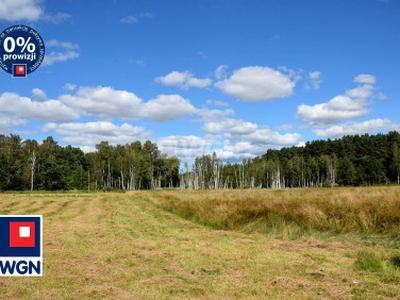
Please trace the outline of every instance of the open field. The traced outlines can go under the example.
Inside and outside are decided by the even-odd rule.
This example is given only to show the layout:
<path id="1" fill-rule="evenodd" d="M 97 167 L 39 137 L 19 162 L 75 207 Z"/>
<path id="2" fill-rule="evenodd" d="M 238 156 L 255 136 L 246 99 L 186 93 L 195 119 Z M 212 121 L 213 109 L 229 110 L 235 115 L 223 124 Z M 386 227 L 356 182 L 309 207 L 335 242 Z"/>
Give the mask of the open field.
<path id="1" fill-rule="evenodd" d="M 2 298 L 43 299 L 86 299 L 90 298 L 133 299 L 149 299 L 188 298 L 219 299 L 245 298 L 330 299 L 400 298 L 400 187 L 386 187 L 382 188 L 358 188 L 279 190 L 177 191 L 145 191 L 121 193 L 0 193 L 0 214 L 42 214 L 44 218 L 44 276 L 40 278 L 0 278 L 0 294 Z"/>

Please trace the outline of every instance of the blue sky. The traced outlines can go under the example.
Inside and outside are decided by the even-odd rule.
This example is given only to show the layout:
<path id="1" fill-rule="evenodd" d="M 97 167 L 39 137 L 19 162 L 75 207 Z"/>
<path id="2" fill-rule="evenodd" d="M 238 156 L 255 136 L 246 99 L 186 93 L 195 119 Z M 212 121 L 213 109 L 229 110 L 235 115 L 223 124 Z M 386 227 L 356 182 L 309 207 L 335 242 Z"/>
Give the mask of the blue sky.
<path id="1" fill-rule="evenodd" d="M 40 141 L 51 134 L 61 145 L 73 145 L 92 152 L 96 144 L 105 139 L 112 144 L 122 144 L 149 139 L 157 143 L 161 151 L 190 162 L 197 156 L 215 151 L 223 160 L 236 161 L 265 153 L 267 149 L 296 145 L 315 139 L 338 138 L 344 135 L 384 132 L 400 129 L 398 80 L 400 73 L 400 0 L 311 0 L 307 1 L 271 0 L 196 0 L 190 1 L 50 0 L 2 0 L 0 10 L 0 32 L 12 25 L 23 24 L 33 27 L 45 39 L 46 57 L 41 67 L 24 79 L 15 79 L 5 72 L 0 72 L 0 133 L 17 133 L 23 138 L 34 138 Z"/>

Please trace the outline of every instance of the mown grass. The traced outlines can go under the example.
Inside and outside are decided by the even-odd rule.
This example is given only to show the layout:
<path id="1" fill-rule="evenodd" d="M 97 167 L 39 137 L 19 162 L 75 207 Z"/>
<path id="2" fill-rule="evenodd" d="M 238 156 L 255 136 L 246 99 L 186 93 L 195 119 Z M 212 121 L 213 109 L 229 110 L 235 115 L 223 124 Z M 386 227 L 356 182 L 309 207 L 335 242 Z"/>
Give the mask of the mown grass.
<path id="1" fill-rule="evenodd" d="M 229 209 L 238 209 L 236 201 L 248 209 L 244 202 L 263 198 L 260 207 L 269 199 L 275 202 L 274 207 L 279 207 L 279 196 L 285 205 L 292 199 L 308 199 L 312 191 L 296 190 L 286 191 L 244 190 L 240 191 L 147 191 L 122 193 L 90 193 L 0 194 L 0 211 L 7 210 L 9 214 L 22 214 L 28 211 L 44 215 L 44 276 L 36 278 L 0 278 L 0 294 L 2 298 L 21 299 L 237 299 L 366 299 L 378 298 L 398 299 L 400 295 L 400 258 L 398 250 L 383 243 L 371 243 L 369 238 L 363 241 L 363 231 L 358 229 L 349 234 L 344 230 L 334 238 L 323 238 L 317 229 L 309 220 L 310 235 L 300 235 L 295 239 L 288 239 L 282 233 L 284 224 L 294 227 L 287 232 L 300 232 L 293 219 L 276 227 L 275 233 L 266 233 L 270 227 L 262 227 L 263 218 L 239 218 L 243 222 L 237 227 L 230 227 L 234 220 L 227 219 L 225 225 L 210 225 L 199 216 L 225 215 L 233 217 Z M 317 202 L 336 195 L 339 203 L 342 194 L 356 201 L 360 201 L 357 189 L 321 189 L 314 192 L 322 197 L 314 195 Z M 203 201 L 213 203 L 204 208 L 215 212 L 199 212 L 197 217 L 164 207 L 167 202 L 189 203 L 197 210 L 201 210 Z M 365 199 L 386 193 L 391 198 L 397 191 L 363 190 Z M 394 229 L 390 228 L 384 239 L 393 240 Z M 386 234 L 381 230 L 370 231 L 377 236 Z M 312 216 L 313 206 L 309 203 L 308 212 Z"/>

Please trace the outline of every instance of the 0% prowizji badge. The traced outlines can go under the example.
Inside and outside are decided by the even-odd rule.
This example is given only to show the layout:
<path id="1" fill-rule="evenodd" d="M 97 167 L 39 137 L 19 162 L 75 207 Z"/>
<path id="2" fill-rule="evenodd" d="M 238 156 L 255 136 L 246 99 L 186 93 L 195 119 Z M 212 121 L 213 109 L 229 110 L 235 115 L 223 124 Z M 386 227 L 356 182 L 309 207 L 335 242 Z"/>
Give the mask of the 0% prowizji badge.
<path id="1" fill-rule="evenodd" d="M 0 67 L 4 70 L 12 75 L 12 77 L 23 78 L 37 69 L 41 64 L 45 55 L 45 47 L 42 37 L 33 29 L 24 25 L 14 25 L 4 30 L 0 35 Z"/>

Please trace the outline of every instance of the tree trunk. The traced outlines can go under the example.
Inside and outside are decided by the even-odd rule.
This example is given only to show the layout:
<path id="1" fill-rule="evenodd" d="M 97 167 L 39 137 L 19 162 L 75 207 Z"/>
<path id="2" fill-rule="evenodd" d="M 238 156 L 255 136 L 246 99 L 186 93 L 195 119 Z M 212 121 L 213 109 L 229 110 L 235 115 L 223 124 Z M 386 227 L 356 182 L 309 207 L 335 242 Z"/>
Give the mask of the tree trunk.
<path id="1" fill-rule="evenodd" d="M 122 189 L 125 190 L 126 188 L 125 189 L 124 178 L 123 174 L 122 161 L 121 163 L 121 168 L 120 173 L 121 171 L 121 177 Z"/>
<path id="2" fill-rule="evenodd" d="M 108 160 L 108 166 L 107 181 L 107 185 L 108 187 L 112 187 L 112 180 L 111 175 L 110 164 L 110 160 Z"/>
<path id="3" fill-rule="evenodd" d="M 35 170 L 36 156 L 35 151 L 33 151 L 31 158 L 31 183 L 30 190 L 33 191 L 34 183 L 34 176 Z"/>

